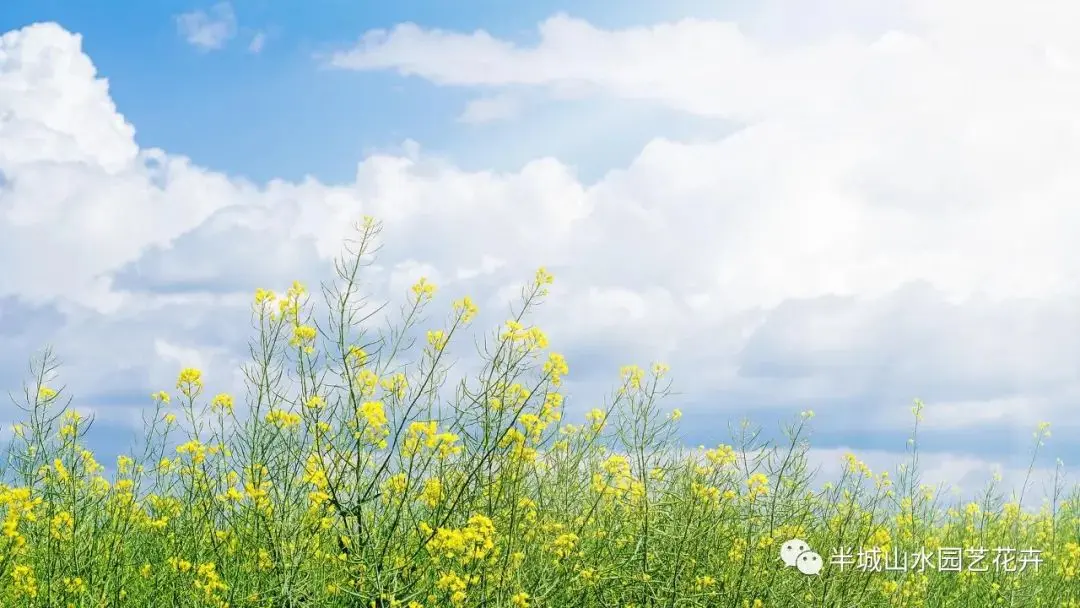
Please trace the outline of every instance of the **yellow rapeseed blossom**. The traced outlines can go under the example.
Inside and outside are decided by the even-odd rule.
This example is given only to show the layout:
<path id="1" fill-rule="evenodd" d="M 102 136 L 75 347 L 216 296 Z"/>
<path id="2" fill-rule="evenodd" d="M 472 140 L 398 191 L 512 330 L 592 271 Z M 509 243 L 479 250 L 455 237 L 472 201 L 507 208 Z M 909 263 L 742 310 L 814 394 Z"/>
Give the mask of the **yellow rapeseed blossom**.
<path id="1" fill-rule="evenodd" d="M 182 394 L 192 399 L 201 392 L 203 387 L 202 372 L 194 368 L 185 368 L 179 374 L 176 387 Z"/>
<path id="2" fill-rule="evenodd" d="M 620 373 L 625 387 L 634 390 L 638 390 L 642 389 L 645 377 L 645 373 L 643 369 L 636 365 L 629 365 L 621 368 Z"/>
<path id="3" fill-rule="evenodd" d="M 447 344 L 448 338 L 443 330 L 429 330 L 427 333 L 427 341 L 433 350 L 437 352 L 444 350 Z"/>
<path id="4" fill-rule="evenodd" d="M 267 413 L 265 418 L 266 422 L 280 429 L 292 429 L 298 427 L 302 421 L 301 415 L 281 409 L 273 409 Z"/>
<path id="5" fill-rule="evenodd" d="M 206 446 L 197 440 L 192 440 L 180 445 L 176 448 L 176 452 L 181 455 L 189 457 L 193 464 L 198 465 L 205 461 L 207 454 Z"/>
<path id="6" fill-rule="evenodd" d="M 254 300 L 255 306 L 261 310 L 263 306 L 273 303 L 277 298 L 276 294 L 272 291 L 261 288 L 257 288 L 255 293 Z"/>
<path id="7" fill-rule="evenodd" d="M 73 516 L 68 511 L 61 511 L 52 517 L 50 528 L 50 536 L 54 539 L 62 541 L 71 540 L 75 522 Z"/>
<path id="8" fill-rule="evenodd" d="M 407 490 L 409 479 L 407 475 L 403 473 L 398 473 L 388 478 L 383 484 L 383 495 L 386 500 L 390 500 L 397 496 L 403 495 Z"/>
<path id="9" fill-rule="evenodd" d="M 701 592 L 714 588 L 717 582 L 715 578 L 707 575 L 703 575 L 695 578 L 694 585 L 695 590 Z"/>
<path id="10" fill-rule="evenodd" d="M 213 411 L 217 411 L 225 413 L 232 413 L 234 406 L 234 401 L 232 396 L 226 393 L 222 393 L 215 396 L 211 403 L 211 408 Z"/>
<path id="11" fill-rule="evenodd" d="M 429 508 L 435 508 L 444 499 L 444 490 L 442 481 L 438 478 L 432 478 L 425 481 L 420 497 L 421 502 Z"/>
<path id="12" fill-rule="evenodd" d="M 380 382 L 378 375 L 374 371 L 367 369 L 362 369 L 355 375 L 355 386 L 359 394 L 363 397 L 370 397 L 374 395 Z"/>
<path id="13" fill-rule="evenodd" d="M 299 349 L 308 354 L 314 353 L 314 344 L 317 337 L 317 330 L 313 327 L 306 325 L 298 325 L 293 328 L 293 334 L 290 340 L 290 346 Z"/>
<path id="14" fill-rule="evenodd" d="M 407 376 L 403 373 L 396 373 L 380 380 L 380 385 L 387 395 L 399 400 L 404 399 L 408 386 Z"/>
<path id="15" fill-rule="evenodd" d="M 33 599 L 38 596 L 38 586 L 36 577 L 32 568 L 24 564 L 17 564 L 12 568 L 11 573 L 13 588 L 17 597 L 25 597 Z"/>
<path id="16" fill-rule="evenodd" d="M 749 491 L 749 496 L 752 498 L 765 495 L 769 492 L 769 480 L 763 473 L 757 473 L 750 476 L 751 477 L 747 480 L 747 484 Z"/>
<path id="17" fill-rule="evenodd" d="M 593 433 L 599 433 L 604 427 L 606 423 L 607 415 L 604 411 L 598 408 L 594 408 L 586 414 L 586 420 L 589 424 L 589 427 Z"/>
<path id="18" fill-rule="evenodd" d="M 554 281 L 554 276 L 543 267 L 541 267 L 536 272 L 534 280 L 534 284 L 538 289 L 539 293 L 542 295 L 547 295 L 547 286 L 552 284 Z"/>
<path id="19" fill-rule="evenodd" d="M 562 377 L 569 373 L 569 368 L 565 358 L 561 354 L 555 353 L 551 353 L 548 360 L 544 365 L 543 371 L 548 377 L 553 385 L 557 386 L 562 383 Z"/>
<path id="20" fill-rule="evenodd" d="M 455 313 L 462 323 L 468 323 L 475 317 L 478 312 L 478 308 L 474 303 L 470 297 L 466 296 L 461 299 L 454 302 L 453 307 Z"/>
<path id="21" fill-rule="evenodd" d="M 428 281 L 427 277 L 421 277 L 410 289 L 415 302 L 420 303 L 432 300 L 437 290 L 436 286 Z"/>
<path id="22" fill-rule="evenodd" d="M 705 454 L 707 461 L 715 466 L 722 467 L 735 464 L 737 460 L 737 455 L 734 449 L 728 445 L 719 445 L 718 447 L 706 451 Z"/>

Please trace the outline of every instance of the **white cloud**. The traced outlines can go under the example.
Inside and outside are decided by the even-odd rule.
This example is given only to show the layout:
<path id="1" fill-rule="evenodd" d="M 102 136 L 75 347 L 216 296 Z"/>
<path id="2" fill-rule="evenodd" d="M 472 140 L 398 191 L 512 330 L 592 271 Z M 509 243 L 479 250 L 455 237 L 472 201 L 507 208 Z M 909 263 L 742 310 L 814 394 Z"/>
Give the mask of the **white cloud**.
<path id="1" fill-rule="evenodd" d="M 520 102 L 516 97 L 506 94 L 478 98 L 469 101 L 459 120 L 464 123 L 477 124 L 507 120 L 516 117 L 520 109 Z"/>
<path id="2" fill-rule="evenodd" d="M 267 33 L 259 31 L 255 33 L 249 43 L 248 47 L 248 51 L 253 54 L 261 53 L 267 41 Z"/>
<path id="3" fill-rule="evenodd" d="M 211 7 L 209 11 L 198 10 L 182 14 L 176 17 L 177 28 L 181 36 L 190 44 L 204 51 L 217 50 L 223 48 L 226 43 L 236 35 L 237 29 L 237 23 L 234 11 L 230 3 L 222 2 Z"/>
<path id="4" fill-rule="evenodd" d="M 930 459 L 922 458 L 919 469 L 919 483 L 936 489 L 943 508 L 959 503 L 972 501 L 981 502 L 992 483 L 996 497 L 1012 500 L 1022 495 L 1024 508 L 1036 510 L 1053 497 L 1055 481 L 1069 489 L 1075 481 L 1080 470 L 1075 463 L 1058 468 L 1052 463 L 1030 469 L 1016 459 L 979 459 L 960 453 L 937 453 Z M 809 468 L 819 472 L 815 482 L 840 481 L 846 452 L 854 454 L 877 474 L 888 471 L 895 481 L 899 473 L 898 466 L 911 464 L 910 455 L 882 450 L 853 450 L 839 448 L 835 449 L 810 449 L 806 455 Z"/>
<path id="5" fill-rule="evenodd" d="M 0 295 L 61 311 L 66 323 L 52 335 L 19 335 L 19 345 L 50 338 L 68 352 L 80 390 L 101 390 L 105 381 L 137 381 L 166 387 L 174 361 L 156 364 L 155 339 L 199 352 L 242 354 L 247 318 L 242 296 L 258 286 L 282 287 L 294 278 L 324 277 L 349 223 L 365 212 L 386 220 L 386 243 L 368 284 L 377 297 L 394 296 L 421 273 L 438 281 L 447 295 L 472 294 L 495 324 L 507 311 L 504 298 L 539 265 L 551 266 L 560 280 L 539 315 L 555 346 L 570 353 L 580 407 L 591 406 L 619 364 L 668 359 L 699 436 L 744 407 L 773 417 L 776 408 L 818 410 L 818 422 L 849 435 L 896 429 L 912 396 L 928 400 L 927 423 L 954 438 L 955 452 L 1011 448 L 978 440 L 982 431 L 1028 438 L 1036 415 L 1075 431 L 1080 425 L 1074 405 L 1080 386 L 1071 364 L 1080 353 L 1075 232 L 1080 226 L 1080 179 L 1071 169 L 1080 159 L 1080 76 L 1073 70 L 1077 44 L 1060 28 L 1073 4 L 1036 3 L 1044 15 L 1002 22 L 998 5 L 978 5 L 967 19 L 930 3 L 908 2 L 892 33 L 837 35 L 868 20 L 844 12 L 851 3 L 835 3 L 830 35 L 782 45 L 740 24 L 695 20 L 608 32 L 562 16 L 545 22 L 539 47 L 522 49 L 487 36 L 425 31 L 413 26 L 371 36 L 337 64 L 362 69 L 395 68 L 446 84 L 537 88 L 650 100 L 693 113 L 745 121 L 734 135 L 695 143 L 654 139 L 630 162 L 587 184 L 558 159 L 539 158 L 512 172 L 468 171 L 420 152 L 363 158 L 352 182 L 251 184 L 159 150 L 140 150 L 75 37 L 54 25 L 34 26 L 0 38 L 0 258 L 17 261 L 0 274 Z M 225 355 L 216 354 L 217 382 L 232 382 Z M 108 364 L 97 349 L 108 341 L 112 352 Z"/>
<path id="6" fill-rule="evenodd" d="M 573 87 L 576 91 L 593 90 L 628 98 L 649 99 L 702 115 L 757 119 L 785 117 L 840 116 L 850 109 L 887 112 L 900 107 L 919 108 L 917 119 L 924 120 L 938 112 L 971 107 L 965 103 L 997 93 L 999 105 L 1033 101 L 1054 90 L 1056 69 L 1047 67 L 1046 52 L 1051 51 L 1055 65 L 1068 64 L 1080 46 L 1061 24 L 1076 21 L 1078 8 L 1065 0 L 1040 0 L 1020 18 L 1007 2 L 978 3 L 960 0 L 944 3 L 914 0 L 898 3 L 902 10 L 893 23 L 877 24 L 869 41 L 865 31 L 833 30 L 832 26 L 863 10 L 841 0 L 818 2 L 832 7 L 812 23 L 834 35 L 794 46 L 749 36 L 746 23 L 693 19 L 614 31 L 600 29 L 582 20 L 563 15 L 553 16 L 539 25 L 540 42 L 531 48 L 519 47 L 480 31 L 467 34 L 402 24 L 389 31 L 369 31 L 355 48 L 335 54 L 330 62 L 337 67 L 360 70 L 391 69 L 450 85 Z M 772 2 L 792 14 L 804 14 L 798 2 Z M 1064 110 L 1063 98 L 1043 101 Z M 780 9 L 766 14 L 775 20 Z"/>
<path id="7" fill-rule="evenodd" d="M 479 267 L 463 268 L 458 270 L 457 275 L 457 279 L 462 280 L 466 280 L 483 275 L 489 275 L 503 268 L 507 264 L 503 260 L 489 256 L 482 256 Z"/>

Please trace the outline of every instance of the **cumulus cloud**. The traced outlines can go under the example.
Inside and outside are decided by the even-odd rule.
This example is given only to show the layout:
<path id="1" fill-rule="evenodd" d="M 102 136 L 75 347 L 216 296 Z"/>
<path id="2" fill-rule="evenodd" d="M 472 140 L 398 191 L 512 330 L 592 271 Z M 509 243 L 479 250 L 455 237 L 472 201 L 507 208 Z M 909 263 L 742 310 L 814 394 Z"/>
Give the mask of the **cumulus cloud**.
<path id="1" fill-rule="evenodd" d="M 896 2 L 887 21 L 866 19 L 864 5 L 820 0 L 834 8 L 821 34 L 781 43 L 761 25 L 761 14 L 743 24 L 695 19 L 611 32 L 562 15 L 543 22 L 538 46 L 525 48 L 483 33 L 461 34 L 406 26 L 372 34 L 333 61 L 350 69 L 394 69 L 445 85 L 483 87 L 483 95 L 529 86 L 554 97 L 567 93 L 652 101 L 695 115 L 725 117 L 743 125 L 728 137 L 690 142 L 655 139 L 627 163 L 588 183 L 557 158 L 538 158 L 511 172 L 469 171 L 420 152 L 365 157 L 350 183 L 291 182 L 249 183 L 160 150 L 140 149 L 77 37 L 54 25 L 32 26 L 0 37 L 0 41 L 0 258 L 12 260 L 0 277 L 1 326 L 19 335 L 19 346 L 52 341 L 72 364 L 72 385 L 91 396 L 113 383 L 139 391 L 167 386 L 182 357 L 210 361 L 212 382 L 231 387 L 247 333 L 247 296 L 256 287 L 324 277 L 351 221 L 366 213 L 386 221 L 386 240 L 368 284 L 376 297 L 395 297 L 422 273 L 438 281 L 448 295 L 473 294 L 492 323 L 500 322 L 518 283 L 544 264 L 560 278 L 537 319 L 573 364 L 572 407 L 592 407 L 620 364 L 661 359 L 671 362 L 694 442 L 722 440 L 728 419 L 747 412 L 763 422 L 812 406 L 828 449 L 849 445 L 854 435 L 898 439 L 880 449 L 902 448 L 910 398 L 927 400 L 927 420 L 953 459 L 988 461 L 988 442 L 1006 462 L 1025 446 L 1036 421 L 1048 418 L 1065 434 L 1080 430 L 1073 406 L 1080 384 L 1070 367 L 1080 346 L 1073 313 L 1080 295 L 1074 234 L 1080 225 L 1080 180 L 1071 169 L 1080 159 L 1080 74 L 1071 67 L 1080 48 L 1061 23 L 1077 22 L 1072 4 L 1037 1 L 1037 9 L 1005 22 L 1003 4 Z M 51 315 L 56 325 L 22 325 L 10 320 L 33 314 Z"/>
<path id="2" fill-rule="evenodd" d="M 227 2 L 222 2 L 211 7 L 209 11 L 198 10 L 178 15 L 176 19 L 178 31 L 188 43 L 204 51 L 210 51 L 220 49 L 237 34 L 237 20 L 231 4 Z M 257 37 L 259 41 L 257 46 L 261 49 L 262 39 Z"/>
<path id="3" fill-rule="evenodd" d="M 615 234 L 608 251 L 590 251 L 589 273 L 606 277 L 628 267 L 642 284 L 667 287 L 676 299 L 649 307 L 648 319 L 666 314 L 724 327 L 742 311 L 760 310 L 712 348 L 727 349 L 727 376 L 745 385 L 761 378 L 780 399 L 866 394 L 897 385 L 935 392 L 954 403 L 987 400 L 1059 395 L 1059 404 L 1074 390 L 1067 362 L 1074 346 L 1048 337 L 1061 330 L 1078 292 L 1071 234 L 1080 220 L 1074 204 L 1080 185 L 1075 173 L 1080 82 L 1075 66 L 1080 46 L 1061 24 L 1080 21 L 1080 10 L 1071 2 L 1044 0 L 1018 18 L 1006 3 L 892 1 L 874 9 L 839 0 L 821 0 L 813 31 L 782 39 L 793 24 L 779 15 L 805 12 L 787 2 L 772 2 L 743 22 L 692 19 L 610 31 L 566 15 L 555 15 L 539 25 L 539 43 L 524 47 L 483 32 L 454 32 L 406 24 L 365 34 L 356 46 L 333 55 L 332 66 L 357 70 L 394 70 L 442 85 L 469 87 L 532 87 L 556 97 L 564 90 L 662 104 L 691 114 L 740 121 L 744 127 L 730 138 L 697 145 L 658 140 L 648 145 L 626 171 L 612 171 L 589 191 L 594 210 L 572 237 L 584 249 L 588 234 Z"/>

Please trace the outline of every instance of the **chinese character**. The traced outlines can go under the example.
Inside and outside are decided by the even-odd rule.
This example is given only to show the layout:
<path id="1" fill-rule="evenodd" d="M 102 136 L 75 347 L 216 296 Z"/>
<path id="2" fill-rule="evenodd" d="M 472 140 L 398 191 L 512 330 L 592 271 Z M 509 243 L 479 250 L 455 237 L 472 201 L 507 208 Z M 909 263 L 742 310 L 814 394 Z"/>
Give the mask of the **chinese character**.
<path id="1" fill-rule="evenodd" d="M 942 547 L 937 550 L 938 564 L 938 570 L 942 572 L 962 572 L 962 558 L 963 550 L 960 548 L 950 548 Z"/>
<path id="2" fill-rule="evenodd" d="M 885 555 L 885 571 L 897 571 L 906 572 L 908 565 L 908 554 L 905 552 L 901 552 L 898 547 L 894 546 L 892 550 L 891 560 L 889 555 Z"/>
<path id="3" fill-rule="evenodd" d="M 844 570 L 845 566 L 850 566 L 854 564 L 854 560 L 849 548 L 842 548 L 838 549 L 835 549 L 830 559 L 830 564 L 838 567 L 841 572 Z"/>
<path id="4" fill-rule="evenodd" d="M 969 572 L 986 572 L 990 569 L 988 565 L 981 565 L 986 558 L 987 550 L 984 548 L 968 548 L 966 552 L 968 568 L 967 568 Z"/>
<path id="5" fill-rule="evenodd" d="M 916 572 L 925 572 L 926 568 L 935 569 L 931 555 L 927 553 L 925 548 L 920 548 L 918 552 L 911 555 L 911 556 L 915 563 L 911 569 Z"/>
<path id="6" fill-rule="evenodd" d="M 1019 571 L 1023 572 L 1030 564 L 1034 569 L 1038 573 L 1039 566 L 1042 562 L 1040 555 L 1042 550 L 1034 549 L 1027 549 L 1020 551 L 1019 564 Z"/>
<path id="7" fill-rule="evenodd" d="M 1000 547 L 996 549 L 996 554 L 993 562 L 995 567 L 995 571 L 1009 573 L 1018 571 L 1015 559 L 1015 550 L 1011 548 Z"/>
<path id="8" fill-rule="evenodd" d="M 860 571 L 867 572 L 880 572 L 882 569 L 882 553 L 879 548 L 875 547 L 868 550 L 860 550 L 858 554 L 858 562 L 857 567 Z"/>

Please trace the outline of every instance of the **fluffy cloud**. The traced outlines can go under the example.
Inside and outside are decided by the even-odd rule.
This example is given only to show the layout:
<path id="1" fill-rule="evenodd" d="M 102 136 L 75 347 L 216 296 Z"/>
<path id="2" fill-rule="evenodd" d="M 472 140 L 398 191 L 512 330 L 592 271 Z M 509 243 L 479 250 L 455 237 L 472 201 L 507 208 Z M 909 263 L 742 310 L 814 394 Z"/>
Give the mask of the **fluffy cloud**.
<path id="1" fill-rule="evenodd" d="M 559 159 L 539 158 L 511 173 L 469 172 L 420 152 L 367 157 L 351 183 L 247 183 L 159 150 L 141 150 L 75 36 L 54 25 L 37 25 L 0 37 L 0 256 L 9 261 L 0 275 L 0 328 L 20 350 L 51 341 L 70 363 L 71 385 L 102 411 L 135 407 L 147 390 L 167 386 L 181 359 L 198 359 L 216 371 L 211 381 L 227 387 L 247 336 L 247 297 L 254 288 L 324 278 L 350 222 L 368 213 L 386 221 L 386 241 L 369 283 L 376 297 L 395 297 L 423 272 L 454 296 L 471 293 L 497 324 L 515 287 L 539 265 L 551 266 L 560 280 L 538 319 L 574 365 L 573 407 L 592 406 L 620 364 L 661 359 L 671 362 L 694 443 L 724 440 L 727 420 L 744 412 L 763 422 L 813 406 L 825 448 L 844 448 L 869 435 L 894 444 L 858 447 L 903 448 L 906 405 L 916 395 L 928 401 L 927 426 L 954 463 L 1016 460 L 1040 418 L 1059 424 L 1059 435 L 1080 430 L 1073 406 L 1080 384 L 1070 366 L 1080 348 L 1074 321 L 1078 294 L 1074 234 L 1080 223 L 1080 179 L 1068 170 L 1080 159 L 1080 79 L 1072 66 L 1078 46 L 1064 30 L 1072 4 L 1036 2 L 1041 10 L 1006 23 L 997 3 L 959 12 L 960 3 L 896 2 L 887 24 L 869 18 L 861 4 L 821 0 L 831 18 L 796 42 L 779 42 L 761 14 L 743 24 L 694 20 L 609 32 L 561 15 L 543 23 L 539 45 L 526 49 L 481 33 L 461 34 L 404 26 L 366 36 L 359 46 L 336 57 L 338 67 L 397 70 L 447 85 L 536 89 L 555 98 L 572 94 L 647 100 L 701 116 L 730 118 L 744 125 L 735 134 L 712 141 L 653 140 L 629 163 L 585 184 Z M 995 457 L 979 437 L 1000 437 Z"/>
<path id="2" fill-rule="evenodd" d="M 200 10 L 182 14 L 176 17 L 177 28 L 181 36 L 190 44 L 204 51 L 217 50 L 223 48 L 226 43 L 237 34 L 237 24 L 235 14 L 230 3 L 222 2 L 213 6 L 209 12 Z M 259 47 L 254 52 L 261 50 L 263 39 L 259 34 L 257 44 L 254 40 L 251 45 Z"/>
<path id="3" fill-rule="evenodd" d="M 1044 0 L 1020 17 L 1004 3 L 893 1 L 871 11 L 856 3 L 824 0 L 815 4 L 814 30 L 788 37 L 792 24 L 778 17 L 785 11 L 803 13 L 787 2 L 772 2 L 742 23 L 694 19 L 612 31 L 560 14 L 539 25 L 539 42 L 526 48 L 487 34 L 426 30 L 412 24 L 367 33 L 354 48 L 335 54 L 330 63 L 346 70 L 393 70 L 453 87 L 532 87 L 557 98 L 567 93 L 651 101 L 693 114 L 739 121 L 744 127 L 732 137 L 700 145 L 654 140 L 625 171 L 612 171 L 589 191 L 594 210 L 573 237 L 596 277 L 632 272 L 636 284 L 667 287 L 674 309 L 657 302 L 643 317 L 668 314 L 720 329 L 744 313 L 742 330 L 732 326 L 711 344 L 727 354 L 729 380 L 742 384 L 760 377 L 780 399 L 861 396 L 901 386 L 969 404 L 975 418 L 976 402 L 1028 397 L 1062 407 L 1076 390 L 1067 362 L 1076 344 L 1065 336 L 1078 287 L 1073 234 L 1080 220 L 1077 176 L 1080 45 L 1062 24 L 1080 21 L 1075 3 Z M 607 234 L 606 248 L 588 248 L 593 234 Z M 999 412 L 999 416 L 1030 417 L 1031 409 Z"/>

